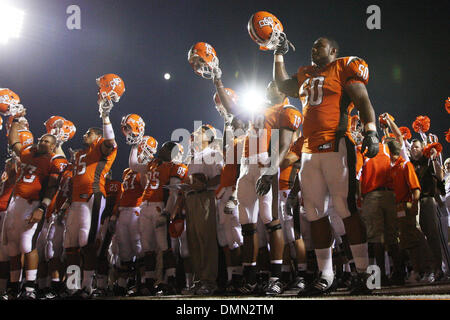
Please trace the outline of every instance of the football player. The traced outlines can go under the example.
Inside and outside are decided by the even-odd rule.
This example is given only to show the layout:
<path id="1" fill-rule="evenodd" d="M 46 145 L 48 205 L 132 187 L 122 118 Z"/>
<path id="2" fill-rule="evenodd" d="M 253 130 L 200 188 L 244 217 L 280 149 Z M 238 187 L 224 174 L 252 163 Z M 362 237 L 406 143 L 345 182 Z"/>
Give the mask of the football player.
<path id="1" fill-rule="evenodd" d="M 100 226 L 101 216 L 104 210 L 106 193 L 105 184 L 105 176 L 109 171 L 116 157 L 117 149 L 114 132 L 109 118 L 109 114 L 112 106 L 108 107 L 106 103 L 100 102 L 100 109 L 103 128 L 91 127 L 83 136 L 83 142 L 86 147 L 76 153 L 74 161 L 74 169 L 72 181 L 72 202 L 68 212 L 66 224 L 66 232 L 64 242 L 68 266 L 75 265 L 80 267 L 80 252 L 83 257 L 83 277 L 82 288 L 77 293 L 83 298 L 89 298 L 92 292 L 92 283 L 97 259 L 95 243 Z"/>
<path id="2" fill-rule="evenodd" d="M 21 254 L 25 255 L 24 263 L 26 280 L 21 296 L 25 299 L 36 299 L 35 285 L 39 260 L 36 245 L 36 241 L 42 228 L 46 211 L 57 189 L 57 184 L 59 176 L 65 169 L 67 165 L 67 159 L 54 154 L 57 141 L 53 135 L 45 134 L 40 138 L 37 145 L 26 149 L 22 148 L 18 132 L 21 126 L 17 121 L 13 121 L 8 138 L 9 144 L 14 153 L 20 157 L 20 174 L 14 188 L 14 198 L 8 208 L 6 222 L 6 232 L 8 251 L 10 258 L 10 277 L 13 296 L 18 292 L 22 273 Z"/>
<path id="3" fill-rule="evenodd" d="M 332 234 L 329 219 L 326 215 L 328 192 L 333 200 L 334 208 L 343 220 L 358 273 L 358 281 L 355 282 L 354 293 L 368 291 L 366 284 L 368 261 L 366 231 L 356 208 L 355 147 L 350 138 L 348 115 L 348 106 L 353 102 L 364 126 L 364 138 L 361 149 L 370 159 L 378 153 L 378 135 L 376 129 L 375 114 L 366 89 L 370 72 L 365 61 L 357 57 L 348 57 L 338 58 L 339 48 L 337 42 L 327 37 L 321 37 L 314 42 L 311 51 L 312 66 L 300 67 L 294 76 L 290 77 L 285 69 L 284 56 L 289 51 L 289 44 L 285 37 L 274 51 L 274 78 L 281 91 L 292 97 L 299 97 L 303 106 L 303 134 L 305 138 L 300 172 L 304 204 L 308 219 L 311 223 L 311 230 L 318 264 L 321 275 L 308 294 L 324 294 L 331 288 L 334 277 L 331 254 Z"/>
<path id="4" fill-rule="evenodd" d="M 237 196 L 239 204 L 240 221 L 244 238 L 243 251 L 243 265 L 246 284 L 242 288 L 241 293 L 252 293 L 256 288 L 256 260 L 258 251 L 256 229 L 258 213 L 256 209 L 257 201 L 265 206 L 265 210 L 260 210 L 259 214 L 270 234 L 271 262 L 271 276 L 267 290 L 268 295 L 283 293 L 284 287 L 280 280 L 284 243 L 278 211 L 278 206 L 272 206 L 273 192 L 276 204 L 278 204 L 278 171 L 279 165 L 287 153 L 295 132 L 299 129 L 302 119 L 300 112 L 290 104 L 285 94 L 279 91 L 275 82 L 271 82 L 267 89 L 267 98 L 270 102 L 266 104 L 261 112 L 252 119 L 252 127 L 247 136 L 244 147 L 244 152 L 241 165 L 241 173 L 237 185 Z M 214 83 L 221 99 L 227 96 L 221 80 L 221 71 L 214 70 Z M 271 139 L 271 134 L 277 134 L 275 139 Z"/>
<path id="5" fill-rule="evenodd" d="M 156 294 L 160 295 L 175 294 L 175 265 L 176 267 L 174 254 L 168 244 L 167 233 L 167 224 L 169 219 L 173 219 L 175 214 L 174 209 L 178 193 L 174 190 L 170 190 L 168 196 L 166 188 L 171 185 L 178 184 L 182 181 L 187 173 L 187 167 L 179 162 L 174 160 L 179 156 L 180 152 L 178 144 L 174 142 L 165 142 L 161 148 L 153 159 L 146 159 L 148 162 L 144 171 L 142 164 L 137 163 L 133 154 L 136 147 L 132 148 L 129 165 L 131 169 L 141 174 L 146 176 L 146 185 L 143 197 L 141 207 L 139 218 L 139 225 L 141 240 L 142 251 L 144 254 L 144 263 L 146 267 L 145 277 L 146 286 L 150 295 Z M 164 280 L 155 289 L 156 277 L 156 256 L 157 250 L 161 250 L 163 257 Z"/>
<path id="6" fill-rule="evenodd" d="M 120 294 L 125 295 L 128 281 L 133 274 L 134 266 L 134 262 L 141 253 L 141 246 L 139 228 L 139 222 L 140 206 L 142 202 L 144 187 L 139 173 L 128 168 L 123 171 L 122 186 L 122 193 L 118 209 L 118 218 L 116 228 L 116 232 L 119 250 L 120 266 L 118 284 Z"/>
<path id="7" fill-rule="evenodd" d="M 11 197 L 15 181 L 16 175 L 15 167 L 13 163 L 14 162 L 13 158 L 8 158 L 5 162 L 5 167 L 1 177 L 0 186 L 0 300 L 8 300 L 8 295 L 6 294 L 8 278 L 9 278 L 9 258 L 7 248 L 3 243 L 3 237 L 5 232 L 3 229 L 4 225 L 4 221 L 6 217 L 6 213 Z"/>

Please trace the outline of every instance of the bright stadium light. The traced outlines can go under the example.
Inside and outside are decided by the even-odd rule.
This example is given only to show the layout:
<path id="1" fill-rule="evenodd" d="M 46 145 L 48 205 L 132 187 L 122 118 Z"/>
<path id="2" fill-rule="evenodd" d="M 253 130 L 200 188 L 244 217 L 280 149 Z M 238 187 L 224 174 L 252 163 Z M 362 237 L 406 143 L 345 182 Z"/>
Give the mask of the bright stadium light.
<path id="1" fill-rule="evenodd" d="M 19 38 L 22 27 L 24 18 L 24 12 L 20 10 L 5 4 L 0 4 L 0 43 L 6 44 L 10 38 Z"/>
<path id="2" fill-rule="evenodd" d="M 262 109 L 263 106 L 266 101 L 265 96 L 265 91 L 264 91 L 260 89 L 253 88 L 245 92 L 242 96 L 242 101 L 241 106 L 249 113 L 255 113 Z"/>

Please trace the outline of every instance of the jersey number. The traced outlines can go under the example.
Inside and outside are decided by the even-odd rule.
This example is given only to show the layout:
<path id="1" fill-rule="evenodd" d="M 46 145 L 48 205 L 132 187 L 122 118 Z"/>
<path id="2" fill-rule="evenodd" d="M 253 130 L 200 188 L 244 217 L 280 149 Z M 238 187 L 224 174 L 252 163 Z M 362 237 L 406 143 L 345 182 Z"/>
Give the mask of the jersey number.
<path id="1" fill-rule="evenodd" d="M 309 78 L 303 83 L 300 89 L 300 96 L 306 96 L 305 106 L 308 102 L 310 106 L 316 106 L 321 104 L 322 103 L 323 95 L 323 86 L 325 78 L 322 76 L 318 77 L 316 77 L 311 79 Z"/>
<path id="2" fill-rule="evenodd" d="M 23 180 L 26 183 L 31 183 L 35 180 L 36 176 L 35 177 L 34 173 L 37 169 L 37 167 L 32 165 L 28 165 L 30 164 L 23 166 L 22 174 Z M 28 172 L 27 173 L 27 174 L 24 173 Z"/>
<path id="3" fill-rule="evenodd" d="M 79 157 L 77 165 L 77 175 L 83 175 L 86 171 L 86 162 L 84 162 L 80 161 L 86 157 L 86 154 L 84 154 Z"/>
<path id="4" fill-rule="evenodd" d="M 147 173 L 148 183 L 148 187 L 149 185 L 151 189 L 155 189 L 154 190 L 159 188 L 160 181 L 159 178 L 159 172 L 157 171 L 151 171 Z"/>
<path id="5" fill-rule="evenodd" d="M 134 174 L 132 175 L 127 177 L 127 178 L 124 182 L 123 180 L 123 185 L 124 191 L 127 191 L 129 189 L 134 190 L 135 188 L 134 183 L 136 178 L 136 174 Z M 131 178 L 131 183 L 130 181 Z"/>

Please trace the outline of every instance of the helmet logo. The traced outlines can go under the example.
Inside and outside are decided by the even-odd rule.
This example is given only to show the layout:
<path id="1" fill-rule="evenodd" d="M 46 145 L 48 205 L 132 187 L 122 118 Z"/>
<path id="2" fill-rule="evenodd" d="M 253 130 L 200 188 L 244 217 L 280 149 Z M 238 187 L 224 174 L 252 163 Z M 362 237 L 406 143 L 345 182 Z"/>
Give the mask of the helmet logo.
<path id="1" fill-rule="evenodd" d="M 9 95 L 5 94 L 5 95 L 0 96 L 0 103 L 2 103 L 9 104 L 13 102 L 11 98 L 10 99 Z"/>
<path id="2" fill-rule="evenodd" d="M 273 26 L 274 24 L 272 17 L 264 17 L 263 19 L 259 21 L 259 25 L 261 29 L 262 28 L 266 26 Z"/>
<path id="3" fill-rule="evenodd" d="M 212 45 L 210 45 L 206 43 L 205 46 L 207 55 L 213 55 L 213 50 L 211 46 Z"/>
<path id="4" fill-rule="evenodd" d="M 114 78 L 114 79 L 109 82 L 111 83 L 109 83 L 112 89 L 116 89 L 114 88 L 121 83 L 121 79 L 119 78 Z"/>

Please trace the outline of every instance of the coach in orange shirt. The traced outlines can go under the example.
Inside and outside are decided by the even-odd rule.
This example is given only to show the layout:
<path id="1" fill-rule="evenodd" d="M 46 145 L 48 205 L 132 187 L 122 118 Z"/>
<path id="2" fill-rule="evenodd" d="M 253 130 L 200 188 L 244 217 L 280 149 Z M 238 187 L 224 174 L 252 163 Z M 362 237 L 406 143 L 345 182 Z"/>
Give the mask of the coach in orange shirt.
<path id="1" fill-rule="evenodd" d="M 413 268 L 413 277 L 419 273 L 420 268 L 419 255 L 420 257 L 419 247 L 421 234 L 416 225 L 416 218 L 419 208 L 419 201 L 421 189 L 414 167 L 411 162 L 407 161 L 400 156 L 401 146 L 397 141 L 391 140 L 387 144 L 391 154 L 391 167 L 390 174 L 393 180 L 392 184 L 395 194 L 397 209 L 397 213 L 400 236 L 400 247 L 408 251 Z"/>
<path id="2" fill-rule="evenodd" d="M 387 282 L 385 267 L 385 247 L 393 258 L 394 274 L 392 280 L 401 285 L 404 277 L 401 267 L 401 259 L 398 246 L 397 233 L 397 226 L 395 196 L 392 185 L 392 180 L 390 176 L 390 154 L 387 145 L 379 143 L 379 153 L 373 158 L 367 158 L 361 152 L 357 152 L 357 177 L 359 180 L 362 198 L 362 211 L 361 216 L 366 226 L 369 245 L 373 246 L 376 262 L 380 268 L 382 277 L 382 284 Z"/>

